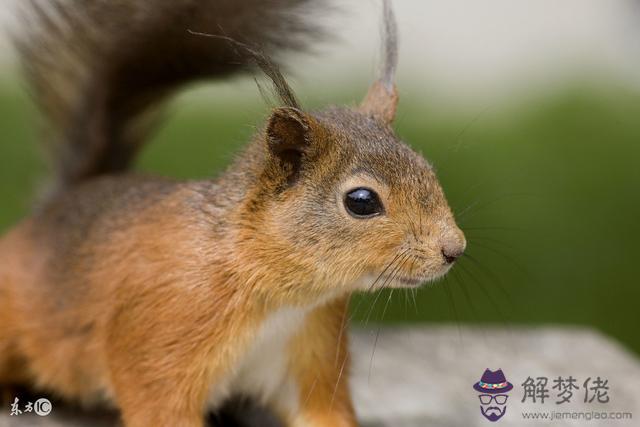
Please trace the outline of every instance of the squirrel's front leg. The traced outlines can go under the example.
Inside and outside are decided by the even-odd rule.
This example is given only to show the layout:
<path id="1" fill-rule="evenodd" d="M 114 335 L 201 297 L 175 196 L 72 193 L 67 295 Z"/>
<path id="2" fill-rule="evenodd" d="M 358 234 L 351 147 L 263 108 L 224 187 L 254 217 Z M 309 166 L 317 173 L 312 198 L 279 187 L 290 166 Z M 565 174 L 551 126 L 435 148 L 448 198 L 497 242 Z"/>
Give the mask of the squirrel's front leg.
<path id="1" fill-rule="evenodd" d="M 198 355 L 181 354 L 168 347 L 163 352 L 160 347 L 153 348 L 148 346 L 149 342 L 139 342 L 137 347 L 132 341 L 130 345 L 113 347 L 109 355 L 110 375 L 115 399 L 120 409 L 124 427 L 204 427 L 204 404 L 211 379 L 206 368 Z M 180 338 L 176 337 L 175 345 L 182 345 Z M 192 352 L 198 350 L 191 348 Z"/>
<path id="2" fill-rule="evenodd" d="M 298 335 L 292 340 L 290 350 L 290 381 L 295 387 L 297 398 L 293 404 L 289 403 L 288 408 L 281 405 L 278 409 L 288 427 L 353 427 L 358 425 L 352 404 L 348 386 L 349 361 L 347 327 L 349 298 L 345 297 L 331 302 L 314 310 L 307 316 L 304 326 Z"/>
<path id="3" fill-rule="evenodd" d="M 217 377 L 226 369 L 224 355 L 229 353 L 215 351 L 215 348 L 227 347 L 225 328 L 220 327 L 224 322 L 208 322 L 216 316 L 206 316 L 202 314 L 211 312 L 208 307 L 203 307 L 208 301 L 204 298 L 172 298 L 166 293 L 160 296 L 151 292 L 143 298 L 131 298 L 126 310 L 119 310 L 110 323 L 106 343 L 110 381 L 116 402 L 121 411 L 123 423 L 127 427 L 204 427 L 205 402 L 211 387 Z M 175 301 L 170 305 L 164 305 L 164 312 L 155 309 L 157 301 Z"/>

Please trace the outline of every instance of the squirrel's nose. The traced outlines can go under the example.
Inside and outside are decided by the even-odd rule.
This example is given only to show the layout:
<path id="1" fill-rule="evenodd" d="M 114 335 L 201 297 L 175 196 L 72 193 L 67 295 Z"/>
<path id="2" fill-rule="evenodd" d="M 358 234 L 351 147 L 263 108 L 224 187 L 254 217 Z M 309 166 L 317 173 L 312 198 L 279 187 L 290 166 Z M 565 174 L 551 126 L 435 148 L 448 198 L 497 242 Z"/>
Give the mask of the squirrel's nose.
<path id="1" fill-rule="evenodd" d="M 456 227 L 454 232 L 450 234 L 448 239 L 446 239 L 442 242 L 442 246 L 441 251 L 445 264 L 451 264 L 458 258 L 463 254 L 466 247 L 466 241 L 462 232 L 459 228 Z"/>
<path id="2" fill-rule="evenodd" d="M 445 261 L 446 264 L 452 264 L 457 258 L 463 254 L 463 250 L 451 251 L 445 248 L 442 248 L 441 252 Z"/>

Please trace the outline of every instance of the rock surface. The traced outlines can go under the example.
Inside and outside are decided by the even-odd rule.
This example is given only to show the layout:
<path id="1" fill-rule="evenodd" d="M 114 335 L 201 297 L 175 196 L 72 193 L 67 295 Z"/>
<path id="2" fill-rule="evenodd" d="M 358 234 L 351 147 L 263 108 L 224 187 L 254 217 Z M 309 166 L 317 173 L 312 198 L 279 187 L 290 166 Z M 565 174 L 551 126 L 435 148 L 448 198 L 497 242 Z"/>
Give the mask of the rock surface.
<path id="1" fill-rule="evenodd" d="M 640 361 L 620 345 L 597 332 L 579 328 L 497 328 L 433 326 L 425 327 L 382 327 L 376 340 L 377 326 L 366 329 L 354 329 L 351 334 L 353 351 L 352 384 L 355 403 L 362 425 L 368 427 L 483 426 L 492 425 L 481 415 L 478 394 L 471 386 L 480 379 L 485 369 L 502 369 L 513 388 L 509 393 L 506 412 L 496 425 L 507 426 L 539 425 L 568 426 L 593 426 L 637 425 L 640 417 Z M 113 426 L 118 418 L 113 414 L 80 414 L 70 409 L 54 408 L 51 414 L 45 417 L 28 414 L 9 416 L 9 408 L 0 408 L 0 427 L 56 427 Z M 542 404 L 538 396 L 535 404 L 530 396 L 526 398 L 523 384 L 529 376 L 538 382 L 538 377 L 547 377 L 548 396 Z M 573 377 L 577 386 L 568 402 L 557 404 L 559 390 L 552 387 L 559 376 L 563 378 Z M 590 378 L 588 386 L 592 388 L 597 377 L 608 381 L 606 394 L 599 396 L 608 403 L 598 402 L 597 395 L 592 402 L 585 402 L 584 381 Z M 565 419 L 545 420 L 523 418 L 523 414 L 539 414 L 562 413 Z M 627 417 L 631 414 L 631 419 L 595 419 L 602 416 Z M 598 391 L 588 390 L 587 401 Z M 257 421 L 256 426 L 265 427 L 263 423 Z"/>
<path id="2" fill-rule="evenodd" d="M 372 359 L 372 350 L 376 332 L 357 331 L 352 338 L 354 353 L 352 373 L 355 381 L 353 391 L 360 419 L 368 426 L 420 427 L 429 426 L 445 427 L 462 426 L 469 427 L 493 425 L 506 426 L 540 425 L 567 426 L 592 426 L 639 425 L 640 411 L 640 361 L 619 344 L 597 332 L 578 328 L 459 328 L 453 327 L 421 327 L 385 328 L 381 330 Z M 481 415 L 478 394 L 472 387 L 487 368 L 494 370 L 501 368 L 513 387 L 509 394 L 506 414 L 496 423 L 490 423 Z M 524 391 L 523 383 L 528 378 L 548 377 L 548 396 L 544 403 L 533 403 L 530 397 L 523 403 Z M 608 403 L 584 402 L 584 382 L 590 377 L 589 388 L 598 376 L 608 381 Z M 575 378 L 578 387 L 569 402 L 556 405 L 558 390 L 553 387 L 558 376 Z M 523 418 L 523 413 L 535 413 L 567 412 L 579 419 L 539 420 Z M 624 420 L 598 419 L 586 420 L 580 412 L 597 413 L 630 412 L 633 418 Z M 589 400 L 594 391 L 590 390 Z"/>

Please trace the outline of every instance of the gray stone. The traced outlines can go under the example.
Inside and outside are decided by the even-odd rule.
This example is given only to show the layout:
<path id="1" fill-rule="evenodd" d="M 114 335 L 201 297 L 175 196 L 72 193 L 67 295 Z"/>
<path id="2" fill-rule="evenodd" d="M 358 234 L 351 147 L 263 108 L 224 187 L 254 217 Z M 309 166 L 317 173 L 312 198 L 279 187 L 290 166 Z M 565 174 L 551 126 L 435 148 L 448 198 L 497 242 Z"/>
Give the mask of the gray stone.
<path id="1" fill-rule="evenodd" d="M 385 328 L 381 330 L 374 349 L 376 331 L 357 330 L 352 334 L 353 358 L 353 392 L 360 419 L 369 426 L 413 427 L 418 426 L 486 426 L 491 424 L 481 415 L 478 394 L 472 387 L 480 378 L 486 368 L 493 370 L 501 368 L 514 387 L 509 394 L 506 414 L 496 425 L 506 426 L 541 425 L 566 426 L 587 425 L 592 426 L 639 425 L 637 420 L 561 420 L 547 421 L 523 419 L 522 412 L 627 412 L 640 418 L 640 364 L 637 358 L 616 342 L 597 332 L 581 328 L 460 328 L 446 326 L 442 327 L 411 327 Z M 548 377 L 549 398 L 543 403 L 521 402 L 524 394 L 522 383 L 529 377 Z M 583 382 L 590 377 L 594 379 L 598 376 L 608 380 L 610 401 L 606 403 L 584 403 Z M 553 379 L 559 377 L 575 377 L 581 389 L 575 391 L 570 403 L 556 404 L 558 390 L 552 390 Z"/>

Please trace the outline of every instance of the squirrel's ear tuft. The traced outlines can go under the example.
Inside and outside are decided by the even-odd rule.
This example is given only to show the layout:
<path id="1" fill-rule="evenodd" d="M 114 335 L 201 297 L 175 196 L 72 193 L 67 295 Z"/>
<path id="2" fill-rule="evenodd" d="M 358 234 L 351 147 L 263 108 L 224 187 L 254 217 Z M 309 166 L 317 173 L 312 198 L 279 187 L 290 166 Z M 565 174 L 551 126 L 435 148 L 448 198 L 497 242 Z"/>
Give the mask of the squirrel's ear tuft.
<path id="1" fill-rule="evenodd" d="M 360 109 L 365 113 L 376 117 L 385 123 L 390 124 L 394 121 L 398 100 L 398 96 L 395 81 L 395 77 L 398 58 L 398 39 L 396 22 L 395 17 L 390 0 L 383 0 L 382 29 L 382 60 L 380 74 L 379 78 L 370 88 L 365 98 L 361 104 Z"/>
<path id="2" fill-rule="evenodd" d="M 292 107 L 281 107 L 274 110 L 269 120 L 266 129 L 266 140 L 269 151 L 279 161 L 286 176 L 289 184 L 293 183 L 296 179 L 300 170 L 303 155 L 310 145 L 311 133 L 310 119 L 304 112 Z"/>

